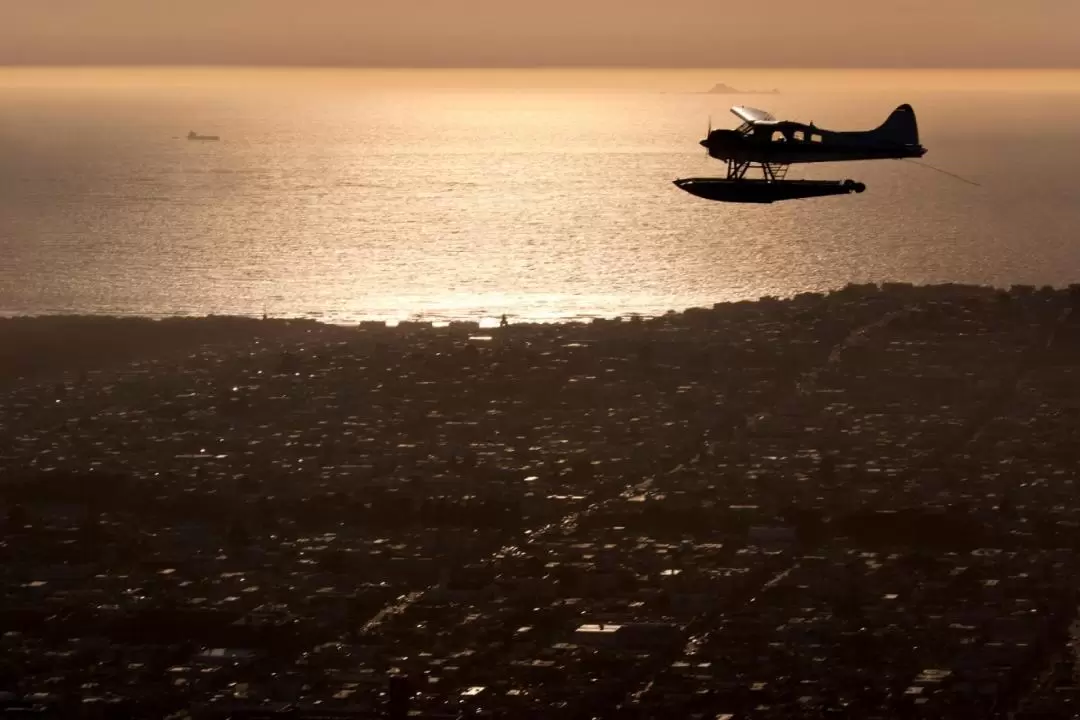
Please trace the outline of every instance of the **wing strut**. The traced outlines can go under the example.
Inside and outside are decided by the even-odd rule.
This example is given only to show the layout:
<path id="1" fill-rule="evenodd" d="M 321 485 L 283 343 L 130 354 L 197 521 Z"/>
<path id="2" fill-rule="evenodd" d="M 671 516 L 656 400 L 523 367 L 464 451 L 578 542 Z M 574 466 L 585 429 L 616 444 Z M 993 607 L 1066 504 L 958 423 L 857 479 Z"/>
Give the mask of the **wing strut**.
<path id="1" fill-rule="evenodd" d="M 785 179 L 789 166 L 785 164 L 770 163 L 766 162 L 762 163 L 742 161 L 727 160 L 727 178 L 734 180 L 744 179 L 749 169 L 760 170 L 764 179 L 771 182 L 780 181 Z"/>

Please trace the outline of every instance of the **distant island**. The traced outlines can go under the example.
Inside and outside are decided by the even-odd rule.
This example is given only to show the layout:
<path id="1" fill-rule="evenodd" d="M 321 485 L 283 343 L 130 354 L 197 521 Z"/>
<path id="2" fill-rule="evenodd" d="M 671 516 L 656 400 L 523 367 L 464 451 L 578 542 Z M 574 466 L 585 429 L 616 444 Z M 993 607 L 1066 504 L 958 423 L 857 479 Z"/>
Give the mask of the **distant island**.
<path id="1" fill-rule="evenodd" d="M 718 83 L 711 89 L 706 94 L 778 94 L 779 90 L 774 88 L 766 91 L 743 91 L 723 83 Z"/>

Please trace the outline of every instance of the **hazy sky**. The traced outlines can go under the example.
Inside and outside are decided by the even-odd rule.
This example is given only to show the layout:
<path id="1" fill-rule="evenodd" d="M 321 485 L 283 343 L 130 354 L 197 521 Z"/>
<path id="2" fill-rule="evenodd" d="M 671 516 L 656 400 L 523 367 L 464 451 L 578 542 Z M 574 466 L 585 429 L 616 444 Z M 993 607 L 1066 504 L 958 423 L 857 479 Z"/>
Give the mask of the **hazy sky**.
<path id="1" fill-rule="evenodd" d="M 0 64 L 235 64 L 458 67 L 543 65 L 721 67 L 1080 67 L 1080 0 L 0 0 Z"/>

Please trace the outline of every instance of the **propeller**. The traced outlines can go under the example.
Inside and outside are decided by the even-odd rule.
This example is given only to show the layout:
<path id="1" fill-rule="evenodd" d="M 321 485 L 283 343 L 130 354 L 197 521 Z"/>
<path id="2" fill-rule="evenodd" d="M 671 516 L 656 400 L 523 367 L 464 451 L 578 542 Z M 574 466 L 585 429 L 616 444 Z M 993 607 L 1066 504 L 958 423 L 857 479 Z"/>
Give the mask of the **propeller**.
<path id="1" fill-rule="evenodd" d="M 708 117 L 708 127 L 706 137 L 706 142 L 705 147 L 706 153 L 706 157 L 709 157 L 710 150 L 707 144 L 712 132 L 712 119 L 711 114 Z"/>

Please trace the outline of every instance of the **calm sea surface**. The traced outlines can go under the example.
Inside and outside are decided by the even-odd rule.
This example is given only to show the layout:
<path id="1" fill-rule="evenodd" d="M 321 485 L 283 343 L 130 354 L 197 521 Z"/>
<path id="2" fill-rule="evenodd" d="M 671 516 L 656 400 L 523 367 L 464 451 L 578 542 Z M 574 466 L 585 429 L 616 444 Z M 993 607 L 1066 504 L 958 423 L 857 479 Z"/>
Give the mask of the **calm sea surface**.
<path id="1" fill-rule="evenodd" d="M 609 91 L 430 89 L 408 85 L 229 83 L 151 84 L 42 83 L 0 74 L 0 313 L 225 314 L 308 316 L 328 321 L 515 317 L 534 321 L 646 313 L 875 281 L 1066 284 L 1080 281 L 1080 93 L 1019 88 L 1004 92 L 902 89 L 818 92 L 794 88 L 775 95 L 723 96 L 653 89 Z M 678 191 L 672 179 L 721 172 L 698 145 L 711 115 L 718 128 L 737 125 L 726 108 L 740 102 L 834 130 L 876 127 L 899 102 L 914 103 L 931 163 L 980 182 L 980 188 L 905 162 L 794 167 L 789 177 L 856 179 L 867 183 L 867 193 L 758 207 L 709 203 Z M 223 136 L 221 142 L 189 142 L 181 137 L 190 130 Z"/>

